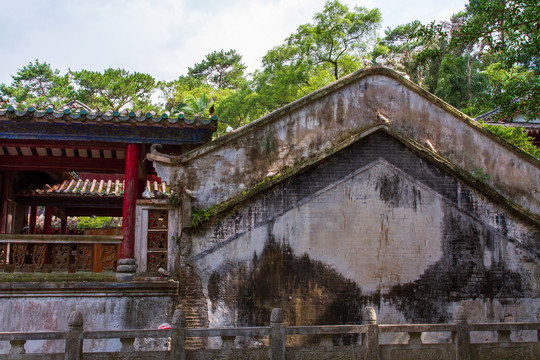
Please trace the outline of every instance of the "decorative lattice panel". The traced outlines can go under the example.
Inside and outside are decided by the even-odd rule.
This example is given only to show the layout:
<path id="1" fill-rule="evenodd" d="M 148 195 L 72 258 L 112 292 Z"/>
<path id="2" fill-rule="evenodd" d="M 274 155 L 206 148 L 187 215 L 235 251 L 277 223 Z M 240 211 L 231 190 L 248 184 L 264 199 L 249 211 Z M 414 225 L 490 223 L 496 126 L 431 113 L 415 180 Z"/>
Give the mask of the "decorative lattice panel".
<path id="1" fill-rule="evenodd" d="M 92 271 L 93 261 L 93 245 L 77 245 L 77 261 L 76 259 L 77 266 L 77 270 Z"/>
<path id="2" fill-rule="evenodd" d="M 27 248 L 27 244 L 13 244 L 12 246 L 12 250 L 13 264 L 14 264 L 16 268 L 21 268 L 25 264 L 25 260 Z"/>
<path id="3" fill-rule="evenodd" d="M 117 245 L 102 245 L 101 248 L 101 256 L 100 260 L 101 262 L 101 266 L 103 270 L 109 270 L 113 271 L 116 269 L 117 259 Z"/>
<path id="4" fill-rule="evenodd" d="M 71 251 L 71 245 L 61 244 L 55 244 L 52 251 L 53 255 L 53 270 L 60 270 L 67 269 L 69 264 L 69 259 Z"/>
<path id="5" fill-rule="evenodd" d="M 46 244 L 35 244 L 33 248 L 32 258 L 32 262 L 35 269 L 42 269 L 46 259 L 47 255 L 48 245 Z"/>
<path id="6" fill-rule="evenodd" d="M 3 265 L 7 264 L 7 243 L 0 243 L 0 265 L 3 266 Z"/>
<path id="7" fill-rule="evenodd" d="M 149 210 L 148 215 L 147 250 L 147 263 L 148 271 L 153 272 L 157 272 L 160 267 L 165 269 L 167 268 L 168 232 L 168 223 L 169 221 L 168 210 Z"/>

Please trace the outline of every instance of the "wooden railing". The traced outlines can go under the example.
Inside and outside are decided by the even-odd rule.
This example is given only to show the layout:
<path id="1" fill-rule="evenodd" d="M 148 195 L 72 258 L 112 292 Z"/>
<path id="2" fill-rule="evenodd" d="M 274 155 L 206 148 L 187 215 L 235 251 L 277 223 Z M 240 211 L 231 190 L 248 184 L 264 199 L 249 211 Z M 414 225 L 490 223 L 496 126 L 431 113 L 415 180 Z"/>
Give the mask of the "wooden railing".
<path id="1" fill-rule="evenodd" d="M 540 327 L 540 322 L 522 323 L 468 324 L 463 308 L 458 306 L 453 324 L 378 325 L 374 309 L 369 307 L 364 310 L 364 325 L 323 326 L 284 326 L 281 309 L 273 309 L 270 321 L 270 326 L 234 328 L 204 328 L 190 329 L 186 328 L 183 312 L 178 308 L 174 313 L 171 330 L 127 330 L 105 331 L 83 331 L 83 317 L 78 311 L 70 314 L 67 332 L 0 333 L 0 341 L 10 341 L 11 347 L 8 354 L 0 355 L 0 359 L 25 360 L 44 359 L 57 360 L 105 359 L 103 358 L 126 359 L 140 358 L 149 359 L 176 359 L 183 360 L 187 358 L 206 359 L 269 359 L 273 360 L 296 359 L 362 359 L 367 360 L 406 359 L 445 359 L 460 360 L 483 359 L 495 360 L 502 359 L 540 359 L 540 348 L 538 338 Z M 65 340 L 65 352 L 60 354 L 25 354 L 25 342 L 33 340 Z M 87 339 L 119 339 L 122 345 L 119 353 L 83 352 L 83 342 Z M 222 344 L 219 349 L 186 350 L 186 337 L 221 337 Z M 134 343 L 136 338 L 170 338 L 169 349 L 150 351 L 140 351 L 135 349 Z M 293 335 L 304 335 L 317 336 L 321 339 L 318 345 L 286 347 L 286 337 Z M 235 346 L 236 337 L 248 337 L 256 339 L 267 338 L 268 347 L 251 348 Z M 472 332 L 496 332 L 499 338 L 491 342 L 471 343 L 470 336 Z M 400 333 L 408 335 L 408 341 L 397 343 L 382 343 L 379 338 L 381 333 Z M 358 335 L 359 340 L 347 346 L 333 344 L 333 335 Z M 432 332 L 449 334 L 449 341 L 424 343 L 422 336 Z M 510 335 L 515 331 L 520 332 L 528 331 L 534 333 L 534 339 L 528 342 L 513 342 Z"/>
<path id="2" fill-rule="evenodd" d="M 0 234 L 0 270 L 7 272 L 21 271 L 30 272 L 69 271 L 67 272 L 84 271 L 98 272 L 107 271 L 115 271 L 117 264 L 122 236 L 72 235 L 34 235 Z"/>

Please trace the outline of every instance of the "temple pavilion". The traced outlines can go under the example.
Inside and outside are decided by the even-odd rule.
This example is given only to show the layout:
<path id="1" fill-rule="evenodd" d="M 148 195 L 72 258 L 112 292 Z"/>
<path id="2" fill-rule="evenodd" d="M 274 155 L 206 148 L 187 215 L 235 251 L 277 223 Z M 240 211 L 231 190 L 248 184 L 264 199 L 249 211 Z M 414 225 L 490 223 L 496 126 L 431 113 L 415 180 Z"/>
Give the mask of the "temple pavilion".
<path id="1" fill-rule="evenodd" d="M 139 271 L 155 271 L 161 267 L 167 269 L 173 266 L 167 258 L 167 250 L 174 227 L 168 220 L 168 211 L 172 208 L 169 200 L 174 192 L 169 185 L 161 182 L 145 158 L 152 144 L 163 144 L 162 153 L 181 154 L 209 141 L 217 128 L 217 117 L 186 119 L 181 115 L 173 119 L 166 114 L 157 117 L 154 113 L 114 112 L 99 113 L 77 101 L 72 101 L 58 111 L 50 107 L 42 111 L 31 107 L 20 112 L 11 106 L 0 110 L 0 264 L 5 271 L 90 271 L 117 270 L 128 275 L 133 272 L 136 257 Z M 70 217 L 91 215 L 122 217 L 122 231 L 112 235 L 78 235 L 68 234 L 67 222 Z M 39 207 L 42 217 L 42 231 L 37 225 Z M 53 218 L 61 224 L 56 231 L 52 224 Z M 136 246 L 136 227 L 139 241 L 142 245 Z"/>

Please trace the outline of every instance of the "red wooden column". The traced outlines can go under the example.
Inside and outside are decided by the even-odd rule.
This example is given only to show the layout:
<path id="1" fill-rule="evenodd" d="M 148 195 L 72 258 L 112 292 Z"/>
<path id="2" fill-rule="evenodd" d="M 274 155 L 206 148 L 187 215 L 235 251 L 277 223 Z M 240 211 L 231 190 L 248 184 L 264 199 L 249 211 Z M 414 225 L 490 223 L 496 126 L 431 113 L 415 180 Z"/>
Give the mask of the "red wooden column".
<path id="1" fill-rule="evenodd" d="M 67 234 L 67 216 L 63 216 L 61 219 L 61 227 L 60 234 L 64 235 Z"/>
<path id="2" fill-rule="evenodd" d="M 36 234 L 36 230 L 37 214 L 37 205 L 36 207 L 35 205 L 30 207 L 30 213 L 29 230 L 29 234 Z"/>
<path id="3" fill-rule="evenodd" d="M 124 201 L 123 199 L 123 223 L 122 228 L 123 234 L 123 238 L 121 246 L 121 257 L 117 271 L 117 279 L 121 281 L 128 281 L 132 279 L 136 269 L 134 256 L 136 201 L 137 199 L 139 155 L 139 146 L 136 144 L 128 144 L 126 149 L 125 172 Z"/>
<path id="4" fill-rule="evenodd" d="M 44 227 L 43 234 L 51 234 L 53 233 L 52 228 L 52 215 L 53 217 L 52 211 L 52 207 L 47 207 L 45 208 L 44 221 Z"/>
<path id="5" fill-rule="evenodd" d="M 7 219 L 8 203 L 10 186 L 11 178 L 11 172 L 5 169 L 2 173 L 2 177 L 1 182 L 2 184 L 0 197 L 1 201 L 0 206 L 0 233 L 5 234 L 7 231 L 6 227 L 7 223 Z"/>

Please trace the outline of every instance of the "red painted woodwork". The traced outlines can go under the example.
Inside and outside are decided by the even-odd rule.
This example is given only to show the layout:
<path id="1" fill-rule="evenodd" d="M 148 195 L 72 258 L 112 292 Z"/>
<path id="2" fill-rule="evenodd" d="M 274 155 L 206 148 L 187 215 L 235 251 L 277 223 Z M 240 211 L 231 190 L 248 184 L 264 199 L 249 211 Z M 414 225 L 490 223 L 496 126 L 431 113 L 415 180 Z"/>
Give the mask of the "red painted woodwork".
<path id="1" fill-rule="evenodd" d="M 139 152 L 139 148 L 137 144 L 128 144 L 126 150 L 125 173 L 125 183 L 123 209 L 123 238 L 121 248 L 121 258 L 134 258 L 135 223 L 135 213 L 137 196 L 138 180 Z"/>
<path id="2" fill-rule="evenodd" d="M 65 216 L 61 218 L 61 229 L 60 233 L 63 234 L 67 234 L 67 216 Z"/>
<path id="3" fill-rule="evenodd" d="M 46 234 L 51 234 L 53 233 L 52 228 L 52 223 L 53 209 L 50 207 L 46 207 L 44 217 L 44 228 L 43 233 Z"/>
<path id="4" fill-rule="evenodd" d="M 1 201 L 0 208 L 0 233 L 5 234 L 6 232 L 8 204 L 9 192 L 11 179 L 11 175 L 10 171 L 2 171 L 2 187 L 0 197 Z"/>
<path id="5" fill-rule="evenodd" d="M 125 144 L 119 143 L 95 142 L 87 142 L 61 141 L 57 141 L 29 140 L 7 139 L 2 139 L 2 145 L 5 146 L 28 147 L 31 148 L 52 148 L 75 149 L 85 149 L 89 150 L 93 149 L 98 150 L 104 150 L 125 151 Z"/>
<path id="6" fill-rule="evenodd" d="M 35 171 L 81 171 L 98 172 L 121 173 L 124 169 L 124 161 L 119 159 L 85 158 L 54 156 L 20 156 L 2 155 L 0 158 L 0 169 Z"/>
<path id="7" fill-rule="evenodd" d="M 30 209 L 30 215 L 29 230 L 29 234 L 35 234 L 36 232 L 37 211 L 37 206 L 31 206 Z"/>

